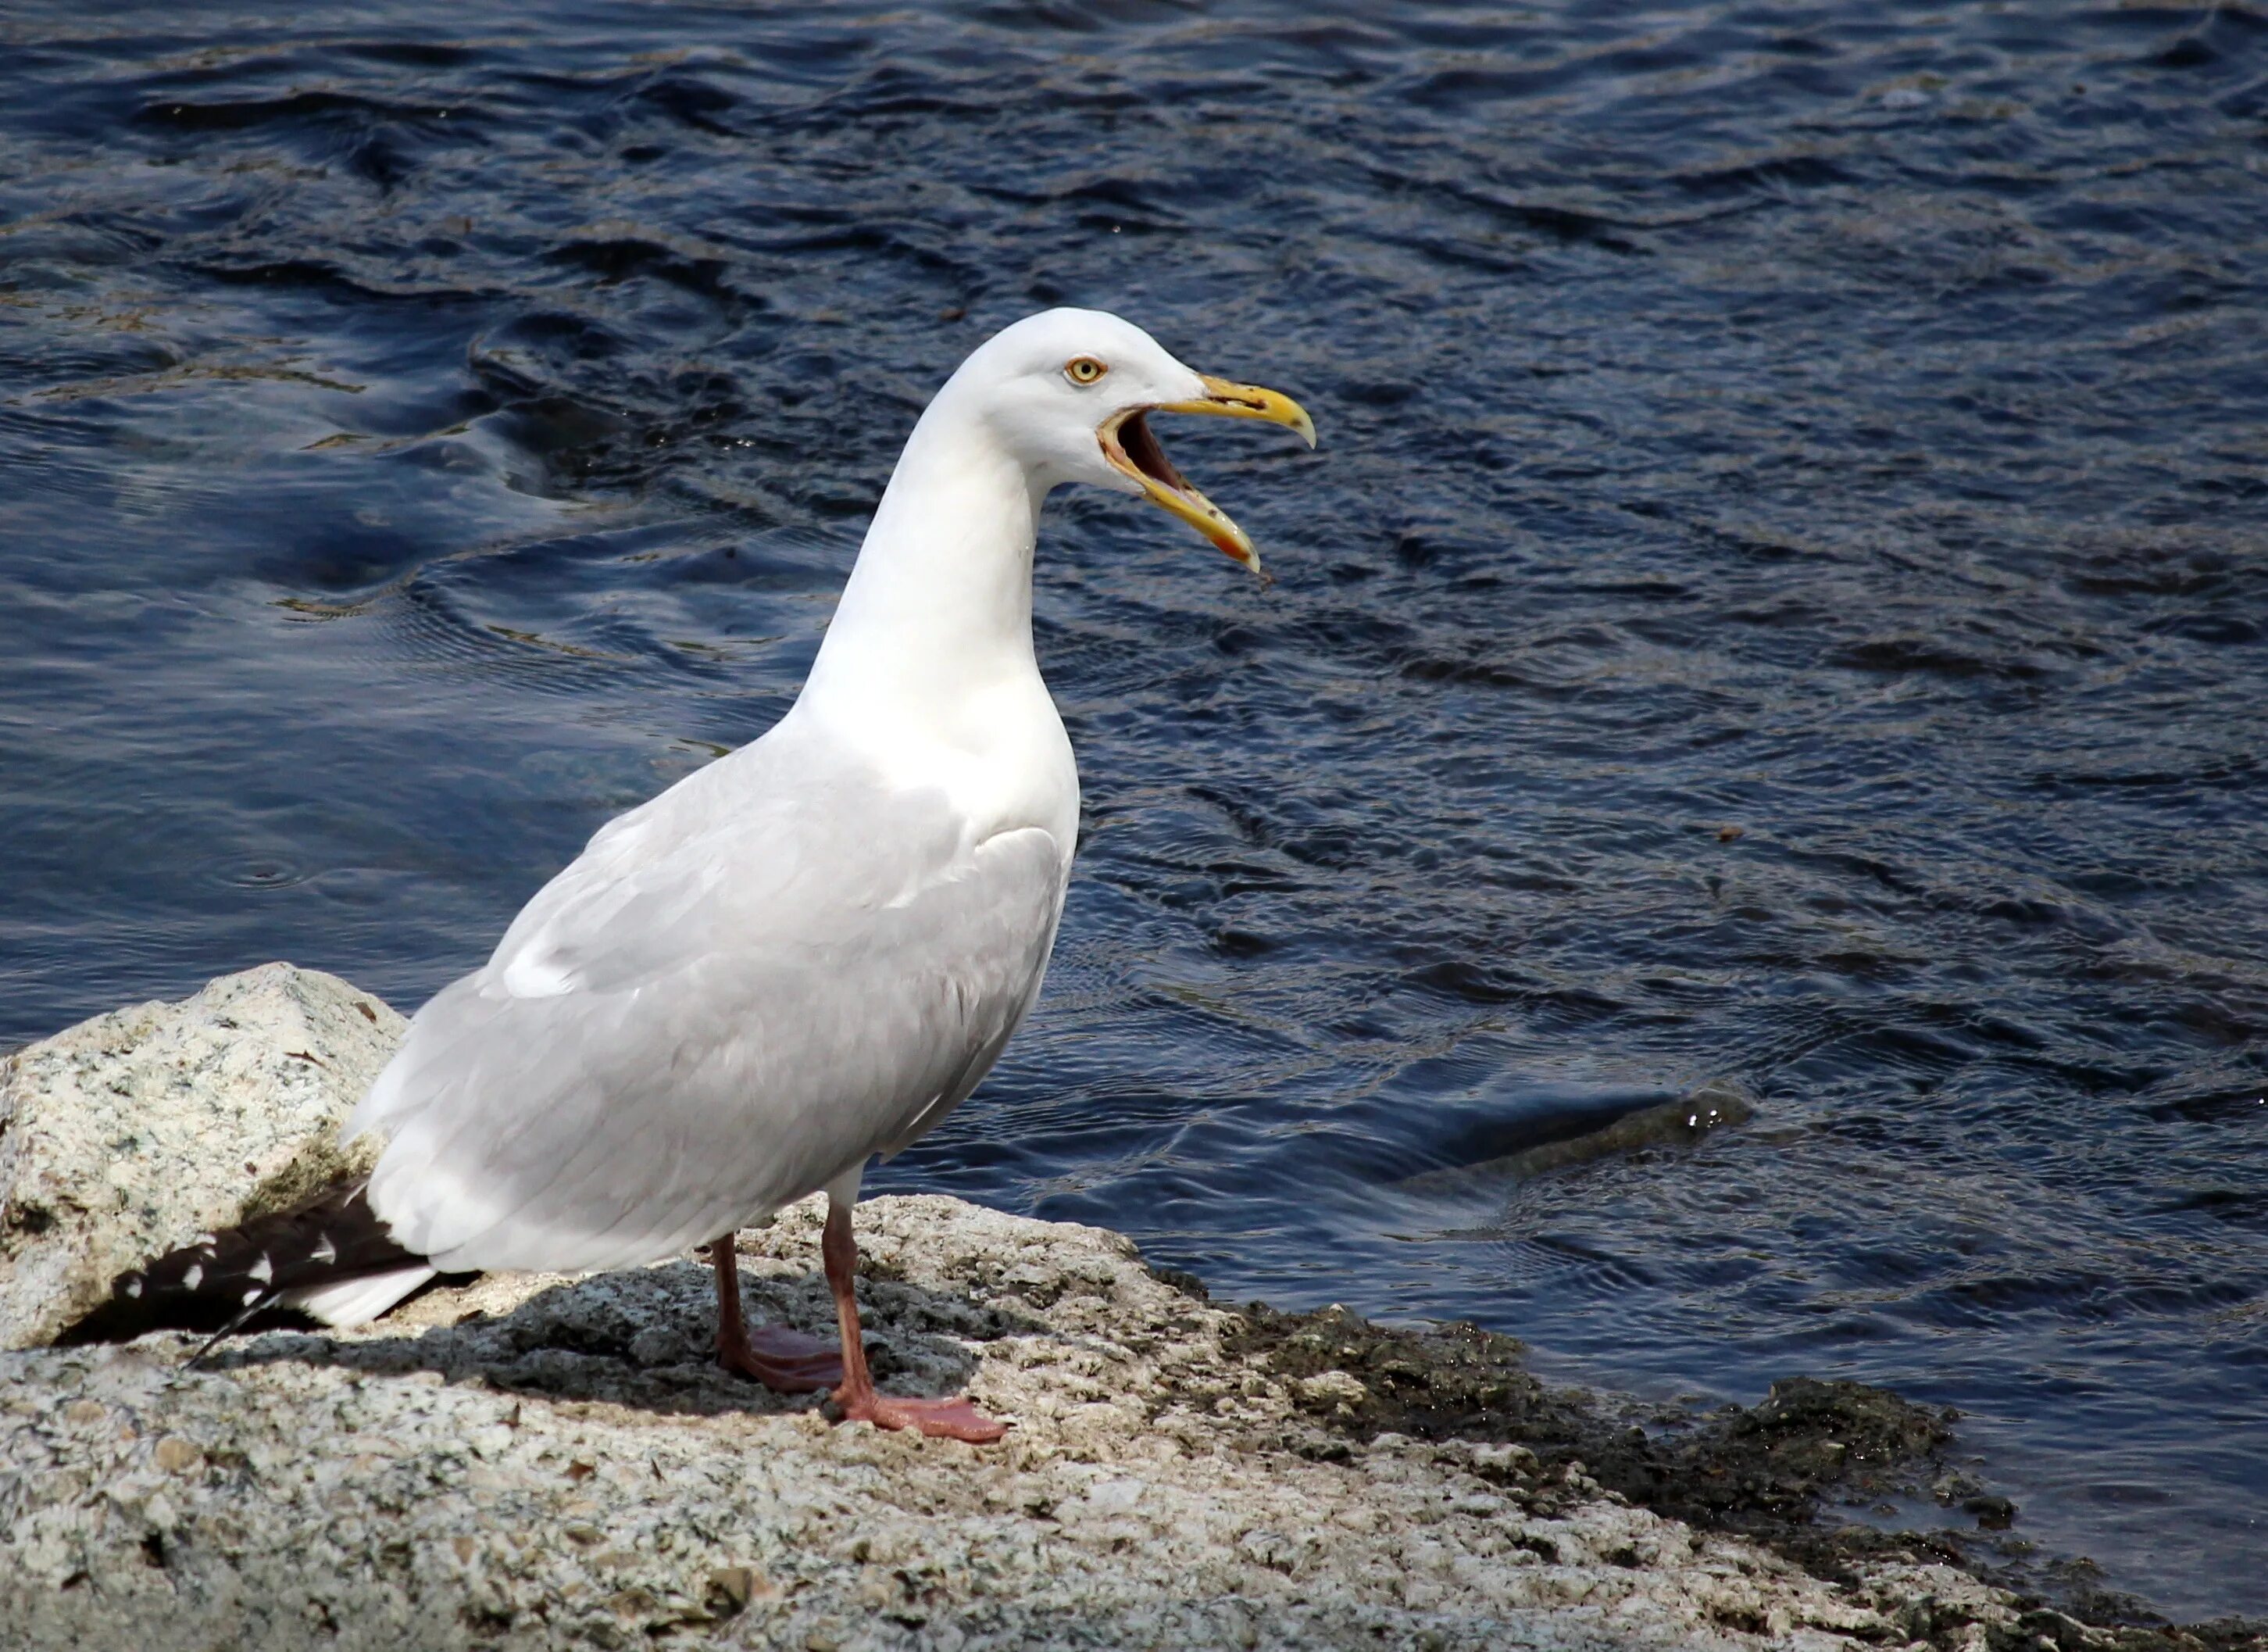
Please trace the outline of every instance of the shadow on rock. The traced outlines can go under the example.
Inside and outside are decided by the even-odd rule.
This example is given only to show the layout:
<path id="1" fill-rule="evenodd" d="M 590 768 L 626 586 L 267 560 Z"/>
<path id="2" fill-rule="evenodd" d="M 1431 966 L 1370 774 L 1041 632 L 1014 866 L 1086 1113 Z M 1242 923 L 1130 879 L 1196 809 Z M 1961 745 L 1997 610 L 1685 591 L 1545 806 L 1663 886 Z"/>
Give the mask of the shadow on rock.
<path id="1" fill-rule="evenodd" d="M 555 1400 L 600 1402 L 660 1413 L 703 1415 L 810 1410 L 822 1397 L 780 1395 L 718 1368 L 714 1357 L 715 1301 L 712 1273 L 706 1265 L 677 1260 L 653 1267 L 545 1284 L 529 1292 L 526 1280 L 487 1279 L 431 1293 L 374 1328 L 382 1331 L 401 1322 L 403 1334 L 391 1336 L 271 1333 L 217 1352 L 208 1363 L 217 1370 L 285 1362 L 327 1365 L 387 1377 L 429 1370 L 446 1379 Z M 950 1395 L 964 1390 L 977 1364 L 964 1345 L 1045 1331 L 1038 1320 L 893 1279 L 861 1279 L 868 1357 L 878 1383 L 909 1396 Z M 821 1280 L 752 1276 L 743 1270 L 743 1299 L 750 1317 L 831 1339 L 836 1331 L 832 1302 Z"/>

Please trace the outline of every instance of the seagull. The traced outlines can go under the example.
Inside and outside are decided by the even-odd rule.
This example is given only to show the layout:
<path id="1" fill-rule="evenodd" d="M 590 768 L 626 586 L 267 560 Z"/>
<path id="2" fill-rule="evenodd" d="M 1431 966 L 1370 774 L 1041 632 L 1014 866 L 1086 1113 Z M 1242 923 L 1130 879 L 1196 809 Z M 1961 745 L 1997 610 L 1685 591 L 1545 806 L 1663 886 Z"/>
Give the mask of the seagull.
<path id="1" fill-rule="evenodd" d="M 1148 421 L 1159 412 L 1270 421 L 1315 442 L 1308 415 L 1285 395 L 1193 372 L 1135 325 L 1106 313 L 1063 307 L 1007 326 L 971 353 L 925 408 L 900 457 L 799 698 L 766 734 L 605 824 L 515 918 L 485 964 L 437 993 L 342 1128 L 385 1138 L 374 1171 L 288 1211 L 198 1240 L 119 1279 L 77 1339 L 121 1339 L 164 1325 L 231 1332 L 271 1308 L 344 1326 L 372 1320 L 439 1275 L 514 1270 L 576 1273 L 647 1265 L 705 1243 L 716 1278 L 719 1363 L 782 1392 L 828 1390 L 843 1419 L 980 1443 L 1005 1432 L 964 1398 L 912 1398 L 878 1392 L 865 1359 L 855 1289 L 854 1211 L 865 1167 L 935 1129 L 994 1064 L 1039 995 L 1063 906 L 1079 820 L 1073 750 L 1035 657 L 1031 624 L 1035 546 L 1043 503 L 1057 486 L 1080 482 L 1150 500 L 1256 574 L 1252 540 L 1168 461 Z M 733 1234 L 822 1189 L 828 1195 L 821 1250 L 838 1320 L 836 1344 L 744 1322 Z"/>

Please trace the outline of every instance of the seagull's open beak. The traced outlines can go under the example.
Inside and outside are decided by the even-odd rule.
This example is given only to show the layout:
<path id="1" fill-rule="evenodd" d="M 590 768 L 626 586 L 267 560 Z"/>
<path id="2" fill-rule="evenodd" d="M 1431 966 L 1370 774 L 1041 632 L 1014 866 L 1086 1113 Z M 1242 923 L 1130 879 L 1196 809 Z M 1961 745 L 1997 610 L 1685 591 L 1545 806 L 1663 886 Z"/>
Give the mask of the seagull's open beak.
<path id="1" fill-rule="evenodd" d="M 1099 439 L 1108 462 L 1140 484 L 1145 495 L 1161 508 L 1191 525 L 1226 555 L 1256 573 L 1260 571 L 1259 557 L 1248 535 L 1174 468 L 1144 417 L 1152 411 L 1259 419 L 1286 425 L 1299 432 L 1312 449 L 1317 441 L 1312 421 L 1297 402 L 1279 393 L 1206 376 L 1201 380 L 1204 394 L 1194 399 L 1130 410 L 1114 416 L 1099 429 Z"/>

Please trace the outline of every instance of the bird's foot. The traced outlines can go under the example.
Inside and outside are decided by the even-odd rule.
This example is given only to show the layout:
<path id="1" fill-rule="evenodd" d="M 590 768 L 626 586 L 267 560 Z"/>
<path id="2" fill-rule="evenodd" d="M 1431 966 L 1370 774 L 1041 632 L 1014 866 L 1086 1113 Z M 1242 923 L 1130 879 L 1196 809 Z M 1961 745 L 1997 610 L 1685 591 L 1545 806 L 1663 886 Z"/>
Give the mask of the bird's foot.
<path id="1" fill-rule="evenodd" d="M 998 1441 L 1006 1434 L 1008 1425 L 982 1413 L 963 1396 L 946 1398 L 909 1398 L 884 1395 L 869 1386 L 858 1393 L 839 1388 L 832 1397 L 846 1421 L 865 1421 L 886 1430 L 912 1429 L 924 1435 L 980 1444 Z"/>
<path id="2" fill-rule="evenodd" d="M 747 1331 L 735 1344 L 720 1334 L 718 1344 L 718 1363 L 727 1370 L 753 1378 L 774 1391 L 790 1395 L 832 1390 L 843 1381 L 844 1369 L 839 1349 L 834 1342 L 814 1338 L 779 1326 L 762 1326 Z"/>

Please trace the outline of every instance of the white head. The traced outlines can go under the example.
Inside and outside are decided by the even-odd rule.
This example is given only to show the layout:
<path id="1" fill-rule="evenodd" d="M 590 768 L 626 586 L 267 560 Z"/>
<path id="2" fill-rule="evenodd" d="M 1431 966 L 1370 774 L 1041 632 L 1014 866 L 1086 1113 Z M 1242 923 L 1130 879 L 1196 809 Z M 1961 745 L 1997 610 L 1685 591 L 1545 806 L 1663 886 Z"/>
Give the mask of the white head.
<path id="1" fill-rule="evenodd" d="M 1249 538 L 1171 465 L 1145 417 L 1160 411 L 1263 419 L 1291 426 L 1314 446 L 1313 423 L 1297 403 L 1278 393 L 1201 374 L 1182 364 L 1141 328 L 1108 313 L 1061 307 L 1032 316 L 1003 329 L 970 354 L 937 399 L 958 417 L 979 419 L 1043 490 L 1064 483 L 1087 483 L 1147 498 L 1191 525 L 1229 556 L 1257 572 L 1258 560 Z"/>

